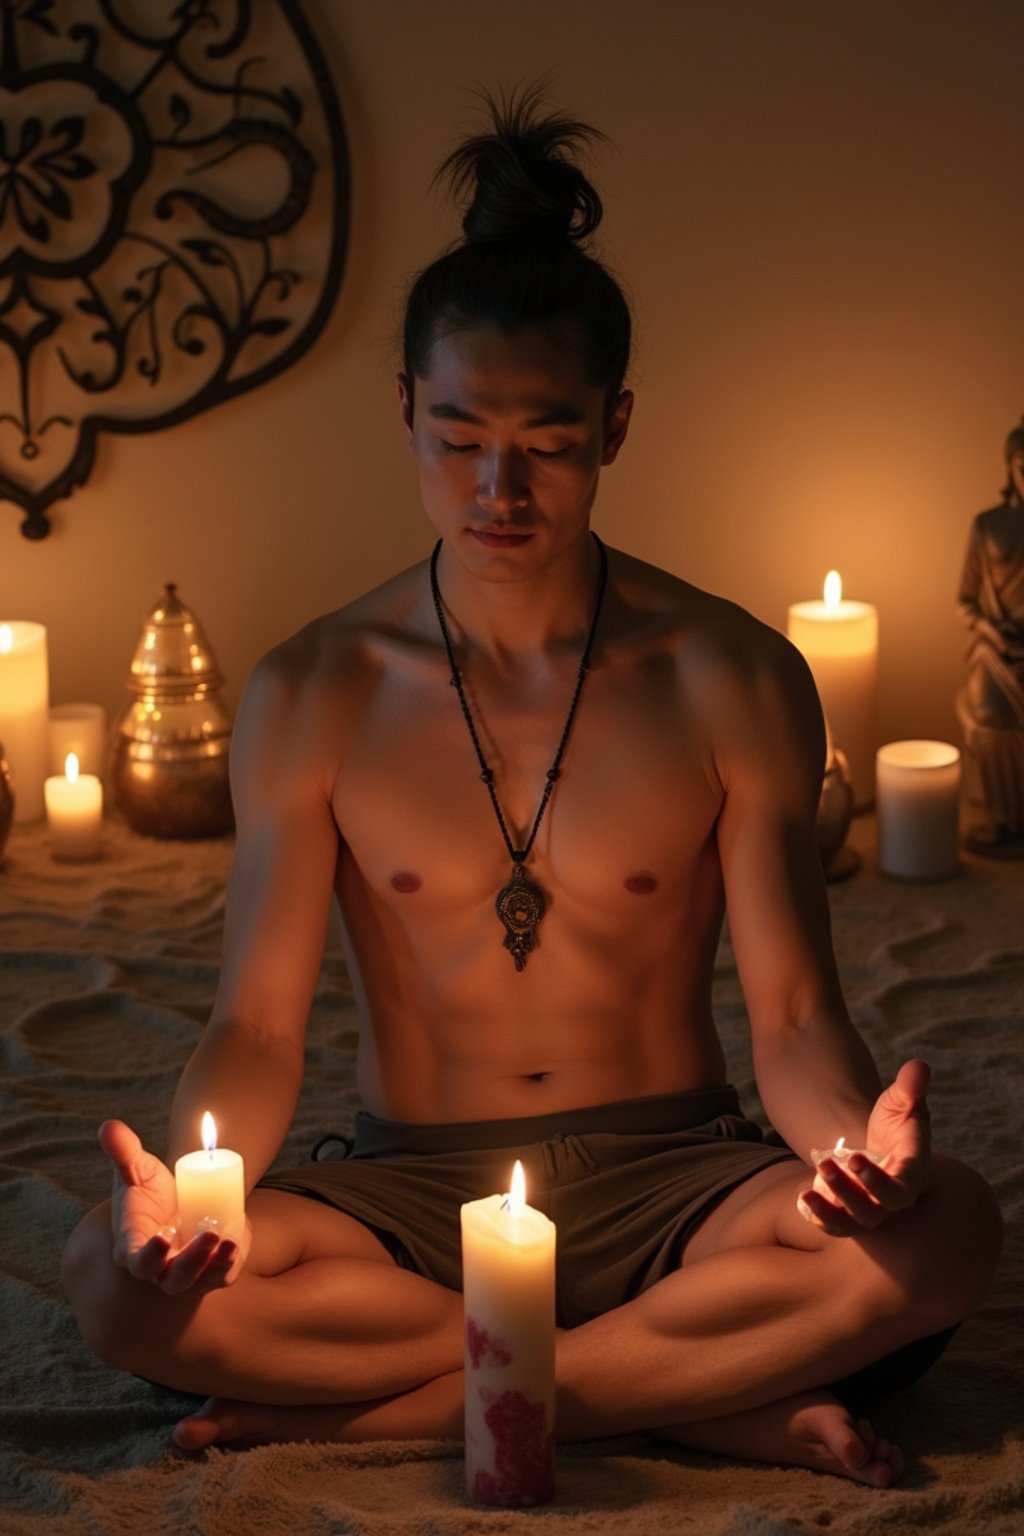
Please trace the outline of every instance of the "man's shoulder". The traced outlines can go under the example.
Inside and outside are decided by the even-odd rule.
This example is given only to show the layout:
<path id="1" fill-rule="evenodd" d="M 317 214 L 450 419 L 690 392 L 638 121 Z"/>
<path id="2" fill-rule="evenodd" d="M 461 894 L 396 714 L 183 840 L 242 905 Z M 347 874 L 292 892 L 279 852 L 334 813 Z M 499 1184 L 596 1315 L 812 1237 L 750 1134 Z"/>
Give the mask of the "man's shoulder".
<path id="1" fill-rule="evenodd" d="M 666 570 L 628 555 L 616 556 L 619 596 L 635 630 L 661 634 L 670 644 L 679 663 L 687 672 L 724 669 L 740 675 L 768 669 L 792 667 L 795 650 L 782 634 L 733 601 L 702 588 Z"/>
<path id="2" fill-rule="evenodd" d="M 337 609 L 314 618 L 266 653 L 254 669 L 254 680 L 265 685 L 301 686 L 317 689 L 328 686 L 345 688 L 380 666 L 382 654 L 392 645 L 414 637 L 420 622 L 421 591 L 423 587 L 422 564 L 402 572 Z"/>

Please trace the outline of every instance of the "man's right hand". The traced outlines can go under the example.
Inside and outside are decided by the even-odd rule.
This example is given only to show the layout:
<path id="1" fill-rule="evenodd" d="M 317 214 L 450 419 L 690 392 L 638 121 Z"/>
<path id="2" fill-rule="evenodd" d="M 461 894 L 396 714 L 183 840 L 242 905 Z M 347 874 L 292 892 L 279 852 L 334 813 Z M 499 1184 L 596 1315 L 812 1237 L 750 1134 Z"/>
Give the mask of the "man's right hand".
<path id="1" fill-rule="evenodd" d="M 156 1156 L 146 1150 L 133 1129 L 119 1120 L 107 1120 L 99 1127 L 99 1143 L 113 1164 L 112 1218 L 115 1262 L 140 1280 L 151 1282 L 171 1296 L 191 1292 L 197 1295 L 231 1284 L 243 1269 L 250 1243 L 248 1221 L 244 1237 L 237 1242 L 210 1232 L 200 1233 L 182 1246 L 174 1229 L 177 1213 L 176 1189 L 173 1174 Z"/>

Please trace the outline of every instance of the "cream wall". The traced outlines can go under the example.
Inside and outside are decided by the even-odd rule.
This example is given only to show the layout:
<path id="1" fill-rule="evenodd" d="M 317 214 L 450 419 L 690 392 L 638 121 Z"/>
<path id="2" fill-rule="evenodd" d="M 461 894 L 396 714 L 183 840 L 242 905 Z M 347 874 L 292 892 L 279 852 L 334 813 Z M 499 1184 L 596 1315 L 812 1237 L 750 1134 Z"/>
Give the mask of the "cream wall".
<path id="1" fill-rule="evenodd" d="M 629 445 L 603 483 L 595 524 L 606 538 L 743 604 L 781 628 L 789 600 L 818 594 L 825 569 L 839 565 L 849 595 L 873 600 L 881 611 L 882 735 L 950 734 L 963 635 L 952 610 L 969 519 L 1001 486 L 1001 439 L 1024 410 L 1019 6 L 992 0 L 526 0 L 306 0 L 305 10 L 332 65 L 350 138 L 354 182 L 350 258 L 341 298 L 325 333 L 302 362 L 267 386 L 171 431 L 130 439 L 104 438 L 91 482 L 55 511 L 55 533 L 38 545 L 20 536 L 16 508 L 0 505 L 0 612 L 49 625 L 53 700 L 98 699 L 114 710 L 143 616 L 169 578 L 198 611 L 226 673 L 232 705 L 250 666 L 273 641 L 427 552 L 430 543 L 394 414 L 392 339 L 405 277 L 455 233 L 451 213 L 428 192 L 429 175 L 467 120 L 473 83 L 510 85 L 551 70 L 559 98 L 615 141 L 594 163 L 607 208 L 602 250 L 634 292 L 640 337 L 634 377 L 638 400 Z"/>

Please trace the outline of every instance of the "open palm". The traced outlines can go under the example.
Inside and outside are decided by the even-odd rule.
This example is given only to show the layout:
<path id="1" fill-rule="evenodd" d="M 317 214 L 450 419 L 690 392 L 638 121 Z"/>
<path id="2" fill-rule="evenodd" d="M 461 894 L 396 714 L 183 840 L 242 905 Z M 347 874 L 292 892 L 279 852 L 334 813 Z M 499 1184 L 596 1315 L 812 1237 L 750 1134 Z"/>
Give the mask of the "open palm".
<path id="1" fill-rule="evenodd" d="M 177 1212 L 176 1188 L 173 1174 L 158 1157 L 146 1150 L 136 1133 L 122 1121 L 108 1120 L 99 1129 L 100 1144 L 113 1164 L 112 1218 L 115 1262 L 139 1279 L 155 1283 L 171 1295 L 191 1291 L 199 1293 L 231 1283 L 241 1271 L 249 1244 L 248 1223 L 244 1237 L 239 1242 L 205 1231 L 182 1244 L 174 1228 Z"/>

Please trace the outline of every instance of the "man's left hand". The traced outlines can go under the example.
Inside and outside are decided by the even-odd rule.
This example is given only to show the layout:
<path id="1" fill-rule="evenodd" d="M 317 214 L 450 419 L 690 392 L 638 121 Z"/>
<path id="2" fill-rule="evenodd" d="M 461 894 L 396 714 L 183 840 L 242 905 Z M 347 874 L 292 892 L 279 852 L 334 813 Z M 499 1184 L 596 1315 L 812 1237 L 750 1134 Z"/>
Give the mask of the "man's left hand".
<path id="1" fill-rule="evenodd" d="M 928 1186 L 930 1175 L 930 1128 L 926 1095 L 931 1073 L 925 1062 L 915 1059 L 904 1063 L 892 1084 L 880 1095 L 867 1121 L 867 1150 L 885 1166 L 880 1166 L 867 1157 L 855 1153 L 843 1167 L 832 1158 L 824 1158 L 816 1171 L 828 1186 L 829 1197 L 811 1189 L 801 1193 L 801 1204 L 823 1230 L 834 1236 L 850 1236 L 878 1226 L 891 1215 L 912 1206 Z"/>

